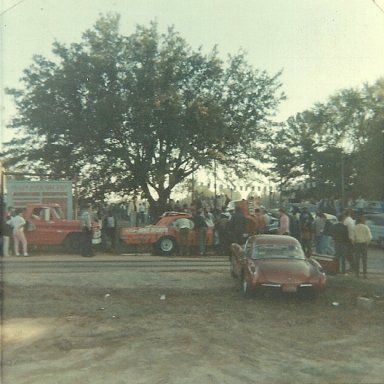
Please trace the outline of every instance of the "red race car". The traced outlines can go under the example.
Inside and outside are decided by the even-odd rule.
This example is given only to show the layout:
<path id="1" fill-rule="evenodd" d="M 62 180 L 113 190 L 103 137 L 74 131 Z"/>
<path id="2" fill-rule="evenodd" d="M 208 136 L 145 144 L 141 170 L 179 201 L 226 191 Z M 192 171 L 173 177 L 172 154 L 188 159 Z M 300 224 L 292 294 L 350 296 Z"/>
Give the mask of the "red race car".
<path id="1" fill-rule="evenodd" d="M 230 267 L 232 276 L 239 281 L 243 295 L 247 296 L 251 295 L 253 291 L 260 291 L 268 288 L 275 289 L 285 292 L 303 293 L 308 292 L 315 295 L 321 290 L 325 288 L 326 282 L 326 277 L 325 272 L 319 262 L 311 258 L 306 258 L 303 252 L 299 241 L 293 237 L 281 235 L 256 235 L 250 237 L 243 247 L 235 243 L 231 245 Z"/>
<path id="2" fill-rule="evenodd" d="M 175 224 L 177 220 L 183 217 L 191 220 L 191 226 L 193 228 L 192 215 L 188 213 L 170 212 L 166 212 L 161 217 L 159 221 L 154 225 L 150 225 L 143 227 L 131 227 L 121 228 L 120 233 L 120 239 L 124 245 L 130 246 L 133 245 L 153 245 L 155 254 L 170 255 L 176 252 L 179 247 L 179 234 Z M 197 234 L 192 228 L 189 235 L 189 239 L 191 248 L 196 247 L 198 243 Z M 213 227 L 208 227 L 206 247 L 212 246 L 214 242 L 214 238 Z"/>

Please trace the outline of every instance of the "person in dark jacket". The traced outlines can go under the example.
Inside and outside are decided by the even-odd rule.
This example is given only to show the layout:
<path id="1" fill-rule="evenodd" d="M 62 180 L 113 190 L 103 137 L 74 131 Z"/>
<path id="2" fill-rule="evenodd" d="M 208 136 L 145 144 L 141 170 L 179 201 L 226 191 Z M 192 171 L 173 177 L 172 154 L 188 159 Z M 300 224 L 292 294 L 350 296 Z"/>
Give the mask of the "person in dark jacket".
<path id="1" fill-rule="evenodd" d="M 348 228 L 343 222 L 345 217 L 341 217 L 338 222 L 331 227 L 329 231 L 330 236 L 333 238 L 335 247 L 335 255 L 339 262 L 339 272 L 345 275 L 346 269 L 346 257 L 349 247 L 350 240 L 348 233 Z"/>
<path id="2" fill-rule="evenodd" d="M 10 256 L 10 240 L 12 237 L 12 233 L 13 229 L 10 223 L 11 223 L 11 216 L 9 215 L 3 219 L 2 230 L 2 238 L 3 242 L 2 246 L 3 246 L 2 250 L 2 254 L 5 258 L 6 257 Z"/>
<path id="3" fill-rule="evenodd" d="M 204 256 L 206 252 L 206 243 L 208 227 L 207 223 L 203 215 L 203 211 L 200 207 L 200 209 L 196 211 L 193 215 L 192 220 L 194 224 L 194 227 L 197 232 L 199 249 L 200 256 Z"/>
<path id="4" fill-rule="evenodd" d="M 117 223 L 117 220 L 115 216 L 112 211 L 113 210 L 109 210 L 103 219 L 102 227 L 103 235 L 104 240 L 106 244 L 105 245 L 106 250 L 115 250 L 116 246 Z"/>
<path id="5" fill-rule="evenodd" d="M 302 247 L 303 250 L 307 258 L 311 257 L 312 249 L 312 222 L 313 221 L 308 218 L 304 218 L 301 223 L 300 236 L 300 240 Z"/>
<path id="6" fill-rule="evenodd" d="M 233 241 L 241 245 L 245 242 L 246 238 L 247 226 L 247 221 L 240 207 L 236 206 L 235 211 L 230 220 L 228 226 L 229 231 L 232 237 Z"/>
<path id="7" fill-rule="evenodd" d="M 225 255 L 230 253 L 229 249 L 230 243 L 229 232 L 228 228 L 230 219 L 230 214 L 225 213 L 221 213 L 219 219 L 215 225 L 215 230 L 217 231 L 219 243 L 218 244 L 218 254 L 221 255 Z"/>

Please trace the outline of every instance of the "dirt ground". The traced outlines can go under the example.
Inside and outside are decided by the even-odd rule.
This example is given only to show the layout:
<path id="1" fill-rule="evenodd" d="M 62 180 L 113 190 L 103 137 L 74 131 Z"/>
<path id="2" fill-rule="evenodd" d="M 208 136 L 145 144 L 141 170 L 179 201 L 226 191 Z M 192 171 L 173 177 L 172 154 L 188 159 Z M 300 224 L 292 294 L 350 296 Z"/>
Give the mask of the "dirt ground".
<path id="1" fill-rule="evenodd" d="M 349 276 L 330 276 L 328 289 L 315 301 L 300 299 L 293 295 L 273 294 L 253 299 L 242 298 L 229 274 L 227 267 L 205 269 L 199 268 L 181 270 L 130 268 L 101 271 L 73 270 L 64 273 L 32 270 L 4 273 L 4 294 L 2 330 L 2 356 L 1 363 L 3 384 L 105 384 L 148 383 L 152 384 L 217 383 L 223 384 L 274 383 L 384 383 L 384 279 L 378 275 L 365 280 Z M 357 306 L 358 298 L 363 295 L 372 299 L 373 307 Z"/>

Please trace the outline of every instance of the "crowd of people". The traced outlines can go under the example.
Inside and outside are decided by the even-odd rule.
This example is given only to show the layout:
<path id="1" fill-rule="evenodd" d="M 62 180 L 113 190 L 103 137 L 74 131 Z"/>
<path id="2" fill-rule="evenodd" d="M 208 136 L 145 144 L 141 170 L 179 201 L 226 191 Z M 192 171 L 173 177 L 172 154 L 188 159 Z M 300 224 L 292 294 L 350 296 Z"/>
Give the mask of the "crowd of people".
<path id="1" fill-rule="evenodd" d="M 283 208 L 278 209 L 278 224 L 275 232 L 282 235 L 291 235 L 299 240 L 306 256 L 310 257 L 312 253 L 334 255 L 339 259 L 340 273 L 347 273 L 347 267 L 358 276 L 360 272 L 360 264 L 362 264 L 363 277 L 367 277 L 367 249 L 372 237 L 369 227 L 365 224 L 364 215 L 360 214 L 354 220 L 352 209 L 348 208 L 338 215 L 338 222 L 332 224 L 320 207 L 329 211 L 329 204 L 325 200 L 320 202 L 318 212 L 313 216 L 306 206 L 289 212 Z M 229 209 L 229 199 L 224 199 L 220 208 L 210 207 L 218 201 L 197 200 L 189 206 L 176 201 L 170 201 L 166 211 L 186 212 L 191 214 L 191 219 L 180 218 L 176 224 L 180 240 L 179 249 L 180 255 L 190 255 L 190 231 L 196 231 L 198 242 L 198 251 L 201 256 L 206 255 L 207 233 L 209 227 L 213 228 L 215 249 L 217 253 L 223 255 L 228 253 L 230 244 L 234 242 L 243 245 L 248 236 L 255 234 L 269 233 L 269 227 L 272 217 L 263 207 L 254 206 L 252 210 L 252 220 L 247 219 L 239 204 Z M 115 250 L 117 245 L 117 236 L 118 220 L 127 218 L 122 215 L 121 206 L 111 205 L 94 209 L 89 204 L 81 211 L 79 216 L 82 228 L 82 239 L 80 253 L 85 257 L 94 256 L 95 228 L 99 228 L 100 237 L 99 241 L 103 250 Z M 28 256 L 28 245 L 24 232 L 26 225 L 22 210 L 8 212 L 3 220 L 3 256 L 9 256 L 11 250 L 15 256 Z M 149 221 L 147 205 L 143 202 L 138 202 L 134 211 L 136 215 L 134 224 L 145 225 Z M 250 201 L 243 200 L 248 206 Z"/>
<path id="2" fill-rule="evenodd" d="M 363 276 L 367 276 L 367 247 L 372 237 L 368 228 L 364 222 L 364 216 L 360 215 L 355 221 L 352 217 L 352 209 L 348 208 L 341 212 L 336 199 L 323 200 L 317 202 L 317 212 L 314 216 L 306 207 L 289 212 L 284 208 L 279 208 L 278 217 L 277 233 L 291 235 L 299 240 L 306 256 L 310 257 L 312 253 L 334 255 L 339 259 L 340 273 L 346 273 L 348 264 L 351 271 L 359 274 L 360 262 L 363 267 Z M 198 253 L 202 256 L 206 254 L 207 234 L 209 227 L 213 228 L 215 249 L 218 254 L 227 254 L 231 243 L 236 242 L 243 245 L 248 236 L 253 234 L 268 233 L 268 229 L 272 216 L 262 207 L 253 207 L 252 212 L 253 221 L 247 220 L 239 206 L 234 205 L 233 210 L 228 209 L 229 198 L 225 197 L 218 207 L 213 206 L 218 202 L 213 199 L 197 199 L 190 205 L 176 201 L 170 200 L 165 211 L 186 212 L 192 215 L 191 220 L 180 218 L 175 226 L 179 232 L 179 255 L 190 255 L 190 231 L 196 231 L 198 246 Z M 122 212 L 121 207 L 111 206 L 101 209 L 93 213 L 94 219 L 101 223 L 103 244 L 105 249 L 114 249 L 116 245 L 116 237 L 117 221 L 122 217 L 126 219 L 129 211 L 135 214 L 134 226 L 142 226 L 150 222 L 149 208 L 146 202 L 139 202 L 135 201 L 135 209 L 125 210 L 127 204 Z M 91 249 L 92 240 L 87 219 L 87 209 L 84 216 L 79 216 L 83 223 L 85 242 L 84 255 L 92 254 Z M 323 211 L 338 213 L 339 222 L 332 225 Z M 362 204 L 363 199 L 349 201 L 350 205 Z"/>
<path id="3" fill-rule="evenodd" d="M 192 230 L 196 231 L 198 246 L 198 251 L 203 257 L 206 253 L 207 236 L 208 228 L 212 228 L 214 236 L 213 242 L 215 247 L 216 253 L 223 255 L 228 254 L 230 243 L 235 242 L 240 244 L 244 243 L 249 235 L 256 234 L 265 233 L 267 226 L 269 225 L 270 217 L 264 209 L 258 208 L 255 209 L 251 220 L 245 216 L 243 211 L 239 206 L 235 206 L 232 210 L 225 207 L 219 208 L 208 208 L 197 204 L 190 207 L 184 206 L 177 211 L 182 212 L 191 213 L 191 220 L 183 218 L 178 219 L 176 223 L 176 227 L 179 231 L 180 245 L 180 255 L 190 255 L 190 249 L 189 242 L 190 238 L 189 234 Z"/>
<path id="4" fill-rule="evenodd" d="M 359 276 L 361 265 L 363 277 L 367 277 L 368 246 L 373 237 L 369 228 L 365 223 L 364 215 L 360 212 L 354 219 L 352 208 L 347 208 L 339 215 L 336 223 L 328 218 L 327 214 L 319 210 L 314 216 L 305 205 L 302 209 L 297 209 L 289 212 L 284 208 L 278 209 L 278 222 L 276 232 L 281 235 L 291 235 L 299 240 L 306 256 L 310 258 L 313 253 L 321 255 L 333 255 L 339 260 L 339 272 L 343 274 L 351 272 Z M 213 227 L 214 231 L 216 251 L 220 254 L 228 254 L 229 245 L 233 242 L 243 245 L 249 235 L 256 234 L 269 233 L 268 227 L 272 216 L 262 207 L 256 207 L 252 213 L 252 220 L 247 220 L 240 206 L 235 206 L 233 211 L 226 209 L 213 209 L 193 206 L 187 211 L 192 213 L 193 228 L 198 234 L 199 254 L 205 256 L 207 227 Z M 189 254 L 187 233 L 193 229 L 183 220 L 180 224 L 180 231 L 184 233 L 182 237 L 181 255 Z M 179 211 L 185 211 L 186 207 L 182 207 Z"/>
<path id="5" fill-rule="evenodd" d="M 369 228 L 365 223 L 364 213 L 359 213 L 354 220 L 352 208 L 347 208 L 338 216 L 337 223 L 333 223 L 322 211 L 316 213 L 314 218 L 305 206 L 301 211 L 292 212 L 290 215 L 282 208 L 280 209 L 279 234 L 288 234 L 296 238 L 301 242 L 303 250 L 307 257 L 311 256 L 312 252 L 322 255 L 334 255 L 339 261 L 339 272 L 343 274 L 347 273 L 346 264 L 349 264 L 349 270 L 359 276 L 360 274 L 360 264 L 362 264 L 362 271 L 365 278 L 367 277 L 367 269 L 368 245 L 372 239 L 372 235 Z"/>
<path id="6" fill-rule="evenodd" d="M 80 211 L 79 217 L 82 229 L 82 237 L 80 253 L 84 257 L 91 257 L 95 255 L 94 251 L 95 245 L 99 246 L 103 251 L 115 251 L 117 244 L 118 217 L 116 214 L 116 210 L 111 206 L 100 206 L 98 209 L 94 209 L 90 203 Z"/>

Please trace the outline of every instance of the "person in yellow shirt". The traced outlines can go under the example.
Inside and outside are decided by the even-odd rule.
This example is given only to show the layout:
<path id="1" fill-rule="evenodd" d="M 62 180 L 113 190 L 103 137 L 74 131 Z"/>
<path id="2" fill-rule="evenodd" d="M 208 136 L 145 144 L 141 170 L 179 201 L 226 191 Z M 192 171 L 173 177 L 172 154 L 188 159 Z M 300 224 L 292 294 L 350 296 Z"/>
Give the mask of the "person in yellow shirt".
<path id="1" fill-rule="evenodd" d="M 356 270 L 355 270 L 357 278 L 359 276 L 360 264 L 360 259 L 362 260 L 363 272 L 363 277 L 367 279 L 367 263 L 368 243 L 372 240 L 372 236 L 371 232 L 369 228 L 365 223 L 365 219 L 363 215 L 359 215 L 357 219 L 354 227 L 353 238 L 353 242 L 355 246 L 355 264 Z"/>

